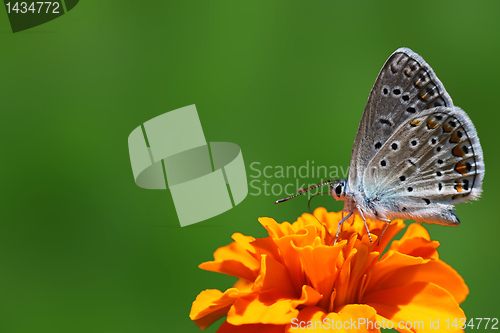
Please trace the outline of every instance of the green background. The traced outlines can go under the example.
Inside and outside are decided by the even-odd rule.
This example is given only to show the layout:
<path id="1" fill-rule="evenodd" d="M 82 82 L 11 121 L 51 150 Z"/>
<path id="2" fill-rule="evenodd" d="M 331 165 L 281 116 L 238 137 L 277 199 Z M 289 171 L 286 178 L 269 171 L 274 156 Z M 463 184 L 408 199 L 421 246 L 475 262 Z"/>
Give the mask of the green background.
<path id="1" fill-rule="evenodd" d="M 274 206 L 275 196 L 248 196 L 241 204 L 226 213 L 194 225 L 180 228 L 169 191 L 145 190 L 134 185 L 126 139 L 135 127 L 159 114 L 191 104 L 197 106 L 207 141 L 228 141 L 240 145 L 249 176 L 257 174 L 249 168 L 252 161 L 271 166 L 303 166 L 307 161 L 326 166 L 347 166 L 358 123 L 372 85 L 384 61 L 397 47 L 408 46 L 420 54 L 431 64 L 456 104 L 468 112 L 478 131 L 484 151 L 487 169 L 482 200 L 456 207 L 462 223 L 459 228 L 428 226 L 432 238 L 441 241 L 440 256 L 463 276 L 471 291 L 463 306 L 467 317 L 500 317 L 499 252 L 500 236 L 498 183 L 500 113 L 498 105 L 500 66 L 500 1 L 485 1 L 472 5 L 470 1 L 415 2 L 387 1 L 171 1 L 83 0 L 67 15 L 37 27 L 13 35 L 5 11 L 0 14 L 0 112 L 1 116 L 0 253 L 0 332 L 108 332 L 199 332 L 188 316 L 192 302 L 200 291 L 208 288 L 227 289 L 235 279 L 196 268 L 199 263 L 212 259 L 213 250 L 228 243 L 234 231 L 261 238 L 267 234 L 257 221 L 261 215 L 291 221 L 308 209 L 306 197 Z M 341 210 L 341 204 L 326 196 L 312 202 L 332 210 Z M 296 179 L 269 179 L 284 185 Z M 216 332 L 217 324 L 206 331 Z"/>

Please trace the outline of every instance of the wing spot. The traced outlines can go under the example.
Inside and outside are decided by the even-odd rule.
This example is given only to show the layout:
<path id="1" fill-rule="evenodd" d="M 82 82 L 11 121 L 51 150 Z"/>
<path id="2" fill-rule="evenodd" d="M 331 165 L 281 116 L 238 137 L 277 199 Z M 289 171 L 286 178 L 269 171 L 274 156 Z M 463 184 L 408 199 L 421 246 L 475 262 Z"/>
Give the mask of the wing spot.
<path id="1" fill-rule="evenodd" d="M 404 207 L 402 209 L 403 213 L 405 211 L 407 211 L 407 209 L 408 208 Z"/>
<path id="2" fill-rule="evenodd" d="M 438 152 L 440 152 L 442 148 L 441 147 L 437 147 L 436 150 Z"/>
<path id="3" fill-rule="evenodd" d="M 382 124 L 389 126 L 393 126 L 392 122 L 390 120 L 383 118 L 379 118 L 379 122 Z"/>
<path id="4" fill-rule="evenodd" d="M 441 177 L 442 176 L 442 172 L 441 171 L 437 171 L 436 174 L 437 177 Z"/>
<path id="5" fill-rule="evenodd" d="M 440 98 L 438 98 L 434 101 L 433 106 L 433 107 L 444 106 L 445 104 L 444 100 Z"/>
<path id="6" fill-rule="evenodd" d="M 452 153 L 454 156 L 461 157 L 465 157 L 466 155 L 465 151 L 462 149 L 464 148 L 459 146 L 461 145 L 458 145 L 453 148 Z"/>
<path id="7" fill-rule="evenodd" d="M 441 165 L 442 164 L 445 162 L 441 159 L 438 159 L 437 163 Z"/>
<path id="8" fill-rule="evenodd" d="M 397 87 L 393 89 L 393 94 L 397 96 L 401 94 L 401 89 L 398 87 Z"/>
<path id="9" fill-rule="evenodd" d="M 412 114 L 416 113 L 416 111 L 415 107 L 409 107 L 405 110 L 409 113 L 413 113 Z"/>
<path id="10" fill-rule="evenodd" d="M 462 141 L 460 139 L 462 135 L 463 135 L 461 131 L 458 130 L 454 132 L 453 133 L 450 138 L 449 142 L 452 143 L 458 143 Z"/>
<path id="11" fill-rule="evenodd" d="M 410 101 L 409 100 L 410 98 L 408 93 L 406 93 L 401 96 L 403 97 L 401 97 L 404 102 Z"/>
<path id="12" fill-rule="evenodd" d="M 376 150 L 380 149 L 382 145 L 381 142 L 376 142 L 374 146 L 374 147 Z"/>
<path id="13" fill-rule="evenodd" d="M 471 171 L 472 167 L 471 163 L 462 161 L 461 161 L 456 164 L 454 169 L 459 173 L 463 175 L 464 175 Z"/>
<path id="14" fill-rule="evenodd" d="M 394 151 L 397 151 L 399 146 L 398 145 L 397 143 L 393 143 L 392 142 L 391 147 Z"/>
<path id="15" fill-rule="evenodd" d="M 443 124 L 443 133 L 448 133 L 452 132 L 453 128 L 448 124 Z"/>
<path id="16" fill-rule="evenodd" d="M 441 191 L 443 187 L 442 183 L 438 183 L 438 187 L 439 191 Z"/>
<path id="17" fill-rule="evenodd" d="M 389 90 L 387 86 L 384 86 L 382 90 L 382 94 L 385 96 L 387 96 L 389 94 Z"/>
<path id="18" fill-rule="evenodd" d="M 425 71 L 422 71 L 415 82 L 414 83 L 415 87 L 420 88 L 421 88 L 427 83 L 428 79 L 427 75 Z"/>
<path id="19" fill-rule="evenodd" d="M 420 119 L 415 119 L 417 120 L 413 120 L 410 124 L 411 127 L 416 127 L 422 124 L 422 120 Z"/>
<path id="20" fill-rule="evenodd" d="M 464 192 L 462 191 L 464 190 L 460 181 L 455 181 L 455 185 L 456 184 L 454 187 L 456 191 L 460 193 L 460 192 Z"/>
<path id="21" fill-rule="evenodd" d="M 463 182 L 463 187 L 465 191 L 468 191 L 469 189 L 469 181 L 468 179 L 464 179 Z"/>
<path id="22" fill-rule="evenodd" d="M 406 178 L 404 175 L 399 177 L 400 181 L 405 181 L 406 179 Z"/>
<path id="23" fill-rule="evenodd" d="M 428 84 L 419 94 L 419 98 L 421 101 L 428 102 L 434 96 L 436 92 L 435 90 L 436 88 L 437 87 L 432 84 Z"/>
<path id="24" fill-rule="evenodd" d="M 408 192 L 412 192 L 413 190 L 413 188 L 412 187 L 408 187 L 407 190 Z"/>
<path id="25" fill-rule="evenodd" d="M 431 138 L 429 142 L 430 145 L 433 146 L 437 143 L 437 139 L 435 138 Z"/>
<path id="26" fill-rule="evenodd" d="M 425 201 L 428 206 L 430 204 L 430 200 L 426 198 L 422 199 Z"/>
<path id="27" fill-rule="evenodd" d="M 435 120 L 429 119 L 427 122 L 427 128 L 430 129 L 434 129 L 440 125 L 434 121 Z"/>
<path id="28" fill-rule="evenodd" d="M 418 147 L 419 143 L 419 140 L 416 138 L 412 138 L 410 142 L 411 148 L 415 148 Z"/>
<path id="29" fill-rule="evenodd" d="M 388 163 L 386 159 L 381 159 L 383 160 L 379 160 L 381 161 L 379 162 L 381 167 L 384 168 L 388 166 Z"/>

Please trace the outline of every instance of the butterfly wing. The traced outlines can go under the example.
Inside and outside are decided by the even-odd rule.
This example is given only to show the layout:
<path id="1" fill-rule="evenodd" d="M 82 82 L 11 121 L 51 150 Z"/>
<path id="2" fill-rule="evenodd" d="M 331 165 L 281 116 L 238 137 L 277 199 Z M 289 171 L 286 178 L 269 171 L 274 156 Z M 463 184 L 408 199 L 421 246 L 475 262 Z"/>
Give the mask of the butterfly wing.
<path id="1" fill-rule="evenodd" d="M 464 111 L 457 107 L 437 107 L 423 111 L 404 122 L 388 139 L 370 162 L 364 171 L 363 178 L 366 200 L 378 213 L 385 217 L 410 218 L 431 223 L 455 225 L 460 221 L 453 212 L 453 206 L 464 201 L 477 199 L 480 195 L 485 170 L 482 149 L 473 123 Z"/>
<path id="2" fill-rule="evenodd" d="M 426 109 L 438 106 L 453 106 L 452 100 L 430 66 L 425 62 L 423 58 L 408 48 L 400 48 L 393 53 L 386 62 L 380 72 L 371 91 L 357 131 L 351 156 L 348 181 L 349 189 L 356 192 L 363 191 L 363 174 L 367 166 L 387 140 L 402 123 Z"/>

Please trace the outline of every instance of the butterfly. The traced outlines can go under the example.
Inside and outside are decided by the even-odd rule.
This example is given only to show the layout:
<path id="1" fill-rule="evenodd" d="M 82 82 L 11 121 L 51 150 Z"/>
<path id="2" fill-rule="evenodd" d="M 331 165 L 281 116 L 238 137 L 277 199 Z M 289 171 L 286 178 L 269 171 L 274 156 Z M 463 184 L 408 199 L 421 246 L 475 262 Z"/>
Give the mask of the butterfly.
<path id="1" fill-rule="evenodd" d="M 454 210 L 454 206 L 465 201 L 476 200 L 480 197 L 485 169 L 482 150 L 475 127 L 465 111 L 453 105 L 451 98 L 434 72 L 422 57 L 408 48 L 400 48 L 391 55 L 382 68 L 371 91 L 355 137 L 347 179 L 333 179 L 325 181 L 306 189 L 299 189 L 299 194 L 275 202 L 281 203 L 320 186 L 329 185 L 331 195 L 337 200 L 345 201 L 344 210 L 348 213 L 339 223 L 335 240 L 337 241 L 341 224 L 356 212 L 362 217 L 371 240 L 366 218 L 387 223 L 381 235 L 380 239 L 392 220 L 398 218 L 407 219 L 443 225 L 458 226 L 460 221 Z"/>

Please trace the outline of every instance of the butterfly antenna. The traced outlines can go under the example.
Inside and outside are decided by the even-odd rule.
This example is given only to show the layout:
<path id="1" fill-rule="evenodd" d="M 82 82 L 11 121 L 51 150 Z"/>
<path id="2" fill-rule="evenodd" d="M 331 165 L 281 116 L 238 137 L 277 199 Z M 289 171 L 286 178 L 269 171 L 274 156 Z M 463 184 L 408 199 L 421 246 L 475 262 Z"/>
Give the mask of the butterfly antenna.
<path id="1" fill-rule="evenodd" d="M 308 201 L 308 205 L 309 213 L 310 211 L 311 215 L 314 215 L 312 211 L 311 206 L 310 204 L 312 199 L 317 196 L 320 195 L 326 194 L 330 194 L 330 192 L 320 192 L 318 193 L 317 193 L 311 196 L 309 200 Z"/>
<path id="2" fill-rule="evenodd" d="M 311 190 L 319 187 L 322 186 L 338 181 L 338 179 L 331 179 L 319 183 L 315 185 L 309 187 L 305 189 L 301 188 L 300 187 L 297 191 L 298 193 L 292 196 L 282 199 L 276 200 L 275 203 L 276 204 L 280 203 L 285 202 Z"/>

